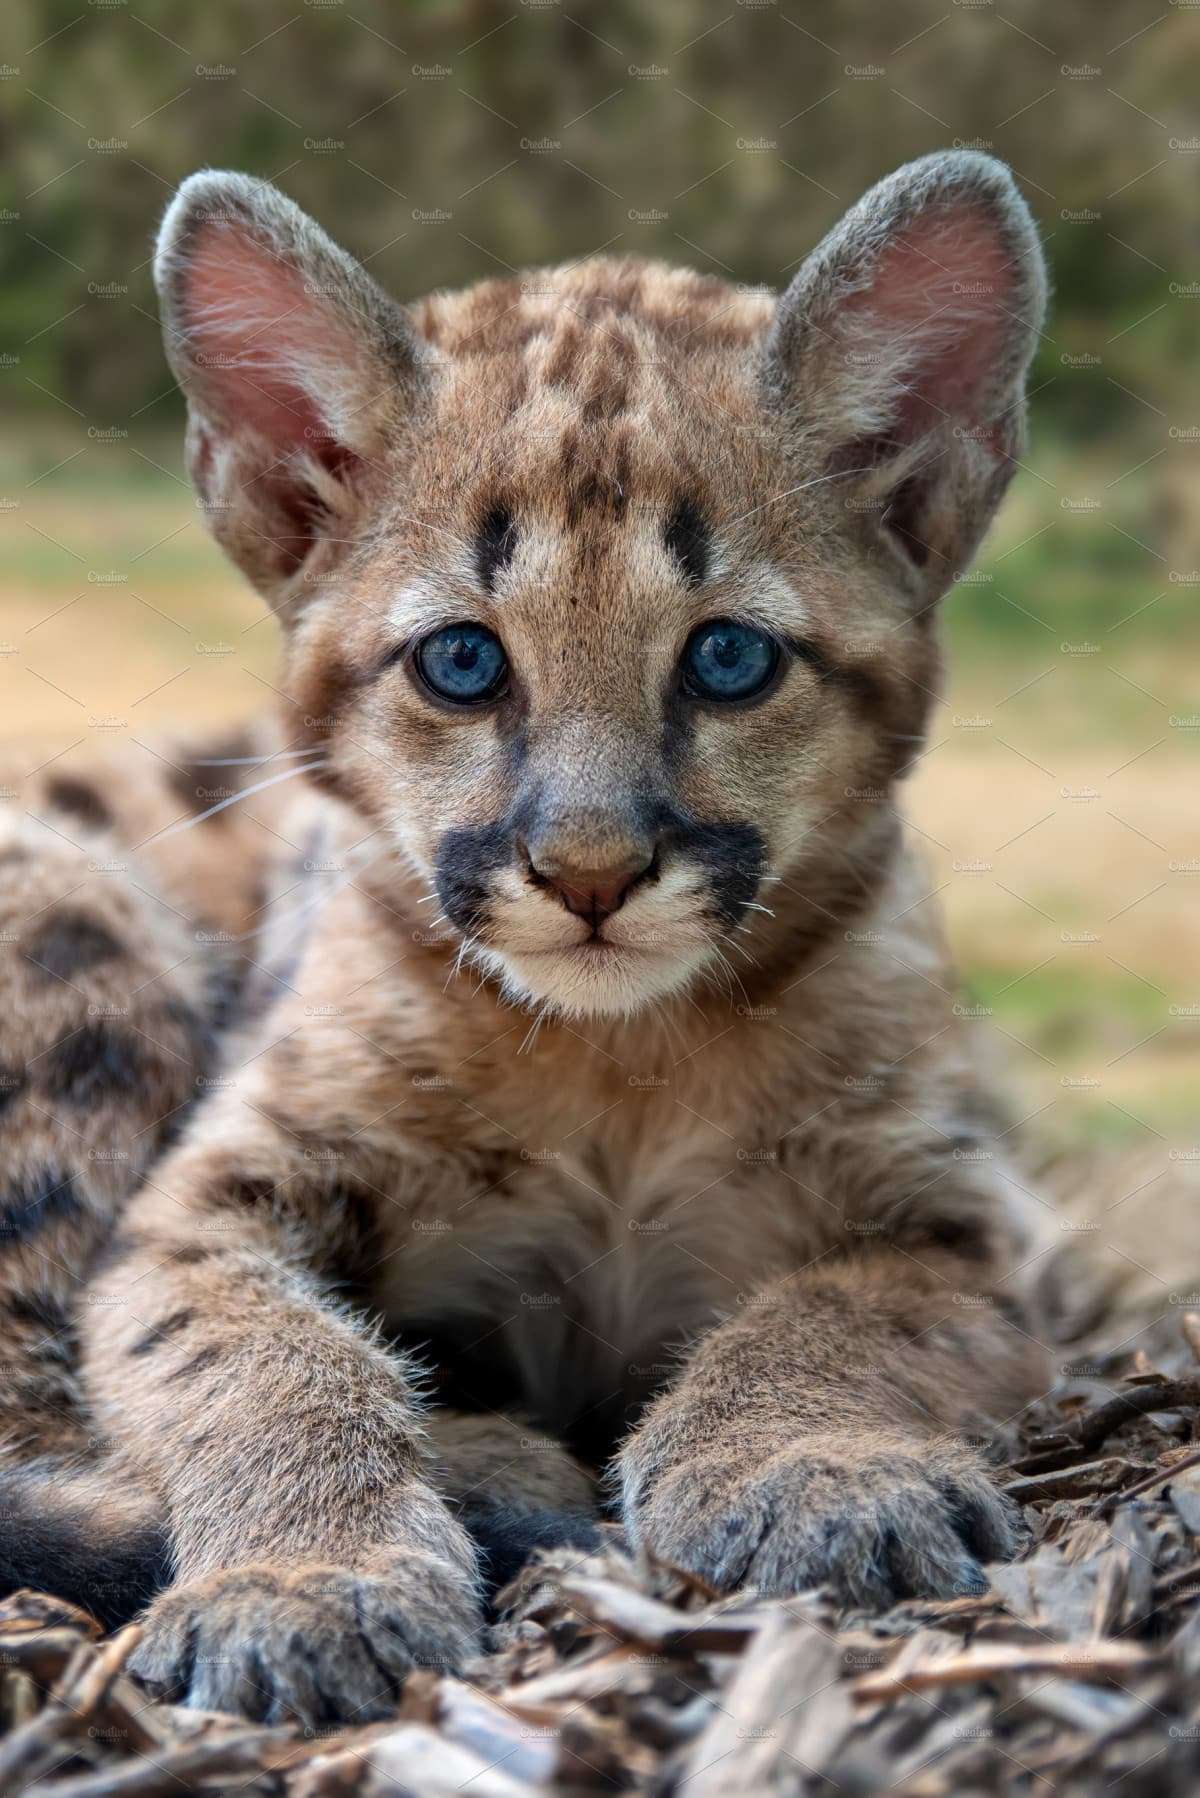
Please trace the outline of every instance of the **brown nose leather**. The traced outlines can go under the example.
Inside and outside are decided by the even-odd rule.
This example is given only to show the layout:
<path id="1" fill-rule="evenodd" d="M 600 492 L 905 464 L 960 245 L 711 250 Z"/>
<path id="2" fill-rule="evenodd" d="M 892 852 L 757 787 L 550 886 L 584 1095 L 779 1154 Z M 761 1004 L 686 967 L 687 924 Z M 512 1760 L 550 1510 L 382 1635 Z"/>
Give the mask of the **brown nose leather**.
<path id="1" fill-rule="evenodd" d="M 619 908 L 629 890 L 650 866 L 648 857 L 622 866 L 591 870 L 563 867 L 551 873 L 538 869 L 534 862 L 534 871 L 545 884 L 554 890 L 570 912 L 589 920 L 595 930 Z"/>

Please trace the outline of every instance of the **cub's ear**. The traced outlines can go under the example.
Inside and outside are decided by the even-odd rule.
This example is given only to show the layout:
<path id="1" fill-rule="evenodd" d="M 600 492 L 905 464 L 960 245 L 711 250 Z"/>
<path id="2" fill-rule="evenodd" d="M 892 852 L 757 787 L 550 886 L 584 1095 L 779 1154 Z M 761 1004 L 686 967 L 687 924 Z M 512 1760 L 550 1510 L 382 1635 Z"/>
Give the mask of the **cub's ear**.
<path id="1" fill-rule="evenodd" d="M 907 165 L 868 192 L 803 264 L 779 303 L 767 343 L 767 381 L 787 437 L 837 475 L 848 506 L 863 516 L 892 553 L 909 589 L 927 597 L 949 587 L 970 561 L 1009 480 L 1022 442 L 1025 377 L 1045 310 L 1045 272 L 1035 225 L 1007 167 L 988 156 L 948 151 Z"/>
<path id="2" fill-rule="evenodd" d="M 413 422 L 427 384 L 432 359 L 401 308 L 299 208 L 269 184 L 236 173 L 202 172 L 185 181 L 163 220 L 154 262 L 168 358 L 189 402 L 188 456 L 191 473 L 216 538 L 272 603 L 286 603 L 303 591 L 302 580 L 335 562 L 341 545 L 353 538 L 380 475 L 378 458 Z"/>

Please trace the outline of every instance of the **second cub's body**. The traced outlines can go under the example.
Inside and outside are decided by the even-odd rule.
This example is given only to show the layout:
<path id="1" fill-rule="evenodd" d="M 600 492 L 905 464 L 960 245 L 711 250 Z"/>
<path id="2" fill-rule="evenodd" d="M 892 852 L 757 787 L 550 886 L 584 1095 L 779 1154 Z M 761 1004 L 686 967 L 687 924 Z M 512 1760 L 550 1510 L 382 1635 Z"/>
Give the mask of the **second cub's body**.
<path id="1" fill-rule="evenodd" d="M 1012 471 L 1044 285 L 1035 233 L 1007 172 L 986 158 L 954 154 L 911 166 L 872 191 L 811 257 L 781 300 L 654 264 L 600 260 L 400 308 L 280 194 L 240 176 L 196 176 L 168 213 L 156 263 L 170 358 L 190 398 L 190 466 L 215 534 L 277 609 L 285 636 L 278 743 L 253 766 L 278 783 L 193 829 L 191 866 L 220 854 L 222 820 L 272 805 L 267 852 L 238 825 L 226 851 L 259 927 L 242 1019 L 214 1070 L 197 1028 L 155 1060 L 145 1043 L 202 1020 L 201 969 L 220 960 L 220 882 L 172 878 L 171 837 L 151 834 L 136 891 L 187 919 L 193 947 L 174 962 L 166 923 L 149 974 L 121 904 L 84 877 L 17 922 L 13 1015 L 32 1017 L 46 967 L 91 1003 L 126 985 L 164 1016 L 96 1027 L 96 1081 L 64 1081 L 62 1038 L 28 1050 L 30 1107 L 44 1073 L 137 1124 L 139 1171 L 198 1076 L 209 1091 L 132 1195 L 98 1188 L 84 1163 L 22 1208 L 29 1243 L 53 1215 L 69 1257 L 76 1215 L 119 1217 L 82 1307 L 82 1397 L 110 1450 L 83 1479 L 123 1500 L 131 1526 L 167 1529 L 174 1584 L 146 1612 L 137 1669 L 194 1703 L 319 1720 L 386 1709 L 412 1663 L 460 1663 L 478 1637 L 476 1538 L 517 1516 L 532 1542 L 584 1530 L 609 1456 L 627 1538 L 724 1589 L 831 1586 L 849 1601 L 982 1589 L 980 1561 L 1012 1550 L 1013 1520 L 967 1438 L 1038 1391 L 1042 1353 L 1021 1289 L 1028 1225 L 964 1040 L 929 884 L 895 804 L 939 678 L 932 607 L 968 561 Z M 76 819 L 82 856 L 122 831 L 117 803 Z M 35 778 L 27 809 L 60 819 L 65 799 Z M 10 1268 L 13 1319 L 30 1306 L 21 1258 Z M 37 1485 L 19 1475 L 17 1516 L 30 1517 Z M 69 890 L 72 928 L 43 941 Z M 22 824 L 10 855 L 40 854 Z"/>

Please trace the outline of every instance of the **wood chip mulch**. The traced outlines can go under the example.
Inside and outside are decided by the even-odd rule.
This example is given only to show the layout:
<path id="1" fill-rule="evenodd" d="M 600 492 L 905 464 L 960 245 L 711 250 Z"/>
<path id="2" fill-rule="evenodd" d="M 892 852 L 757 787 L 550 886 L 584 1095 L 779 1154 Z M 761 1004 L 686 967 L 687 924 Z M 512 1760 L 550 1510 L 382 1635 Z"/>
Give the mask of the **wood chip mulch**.
<path id="1" fill-rule="evenodd" d="M 264 1727 L 151 1701 L 122 1667 L 138 1637 L 136 1624 L 105 1641 L 93 1619 L 54 1598 L 21 1592 L 0 1606 L 0 1794 L 47 1798 L 171 1798 L 184 1793 L 286 1794 L 288 1798 L 517 1797 L 543 1791 L 675 1794 L 898 1793 L 934 1798 L 1001 1791 L 1166 1798 L 1200 1791 L 1200 1321 L 1185 1322 L 1182 1371 L 1163 1372 L 1140 1355 L 1099 1356 L 1026 1422 L 1002 1482 L 1023 1507 L 1032 1534 L 1021 1559 L 991 1568 L 987 1596 L 900 1604 L 883 1616 L 837 1616 L 820 1592 L 786 1600 L 723 1599 L 670 1569 L 633 1562 L 616 1546 L 585 1556 L 548 1555 L 510 1586 L 491 1650 L 456 1680 L 422 1672 L 412 1677 L 392 1721 L 308 1734 L 298 1726 Z"/>

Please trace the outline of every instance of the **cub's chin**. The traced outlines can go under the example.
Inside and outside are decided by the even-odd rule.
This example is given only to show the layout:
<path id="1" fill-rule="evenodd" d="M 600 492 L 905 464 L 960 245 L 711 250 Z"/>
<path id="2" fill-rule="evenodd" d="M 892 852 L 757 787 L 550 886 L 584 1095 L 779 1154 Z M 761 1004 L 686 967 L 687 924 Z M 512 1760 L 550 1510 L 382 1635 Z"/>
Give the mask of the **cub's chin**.
<path id="1" fill-rule="evenodd" d="M 476 949 L 472 958 L 479 969 L 497 982 L 507 1002 L 528 1007 L 547 1007 L 565 1017 L 630 1017 L 658 1001 L 681 992 L 711 957 L 711 951 L 700 944 L 682 953 L 593 940 L 569 947 L 504 952 L 494 949 Z"/>

